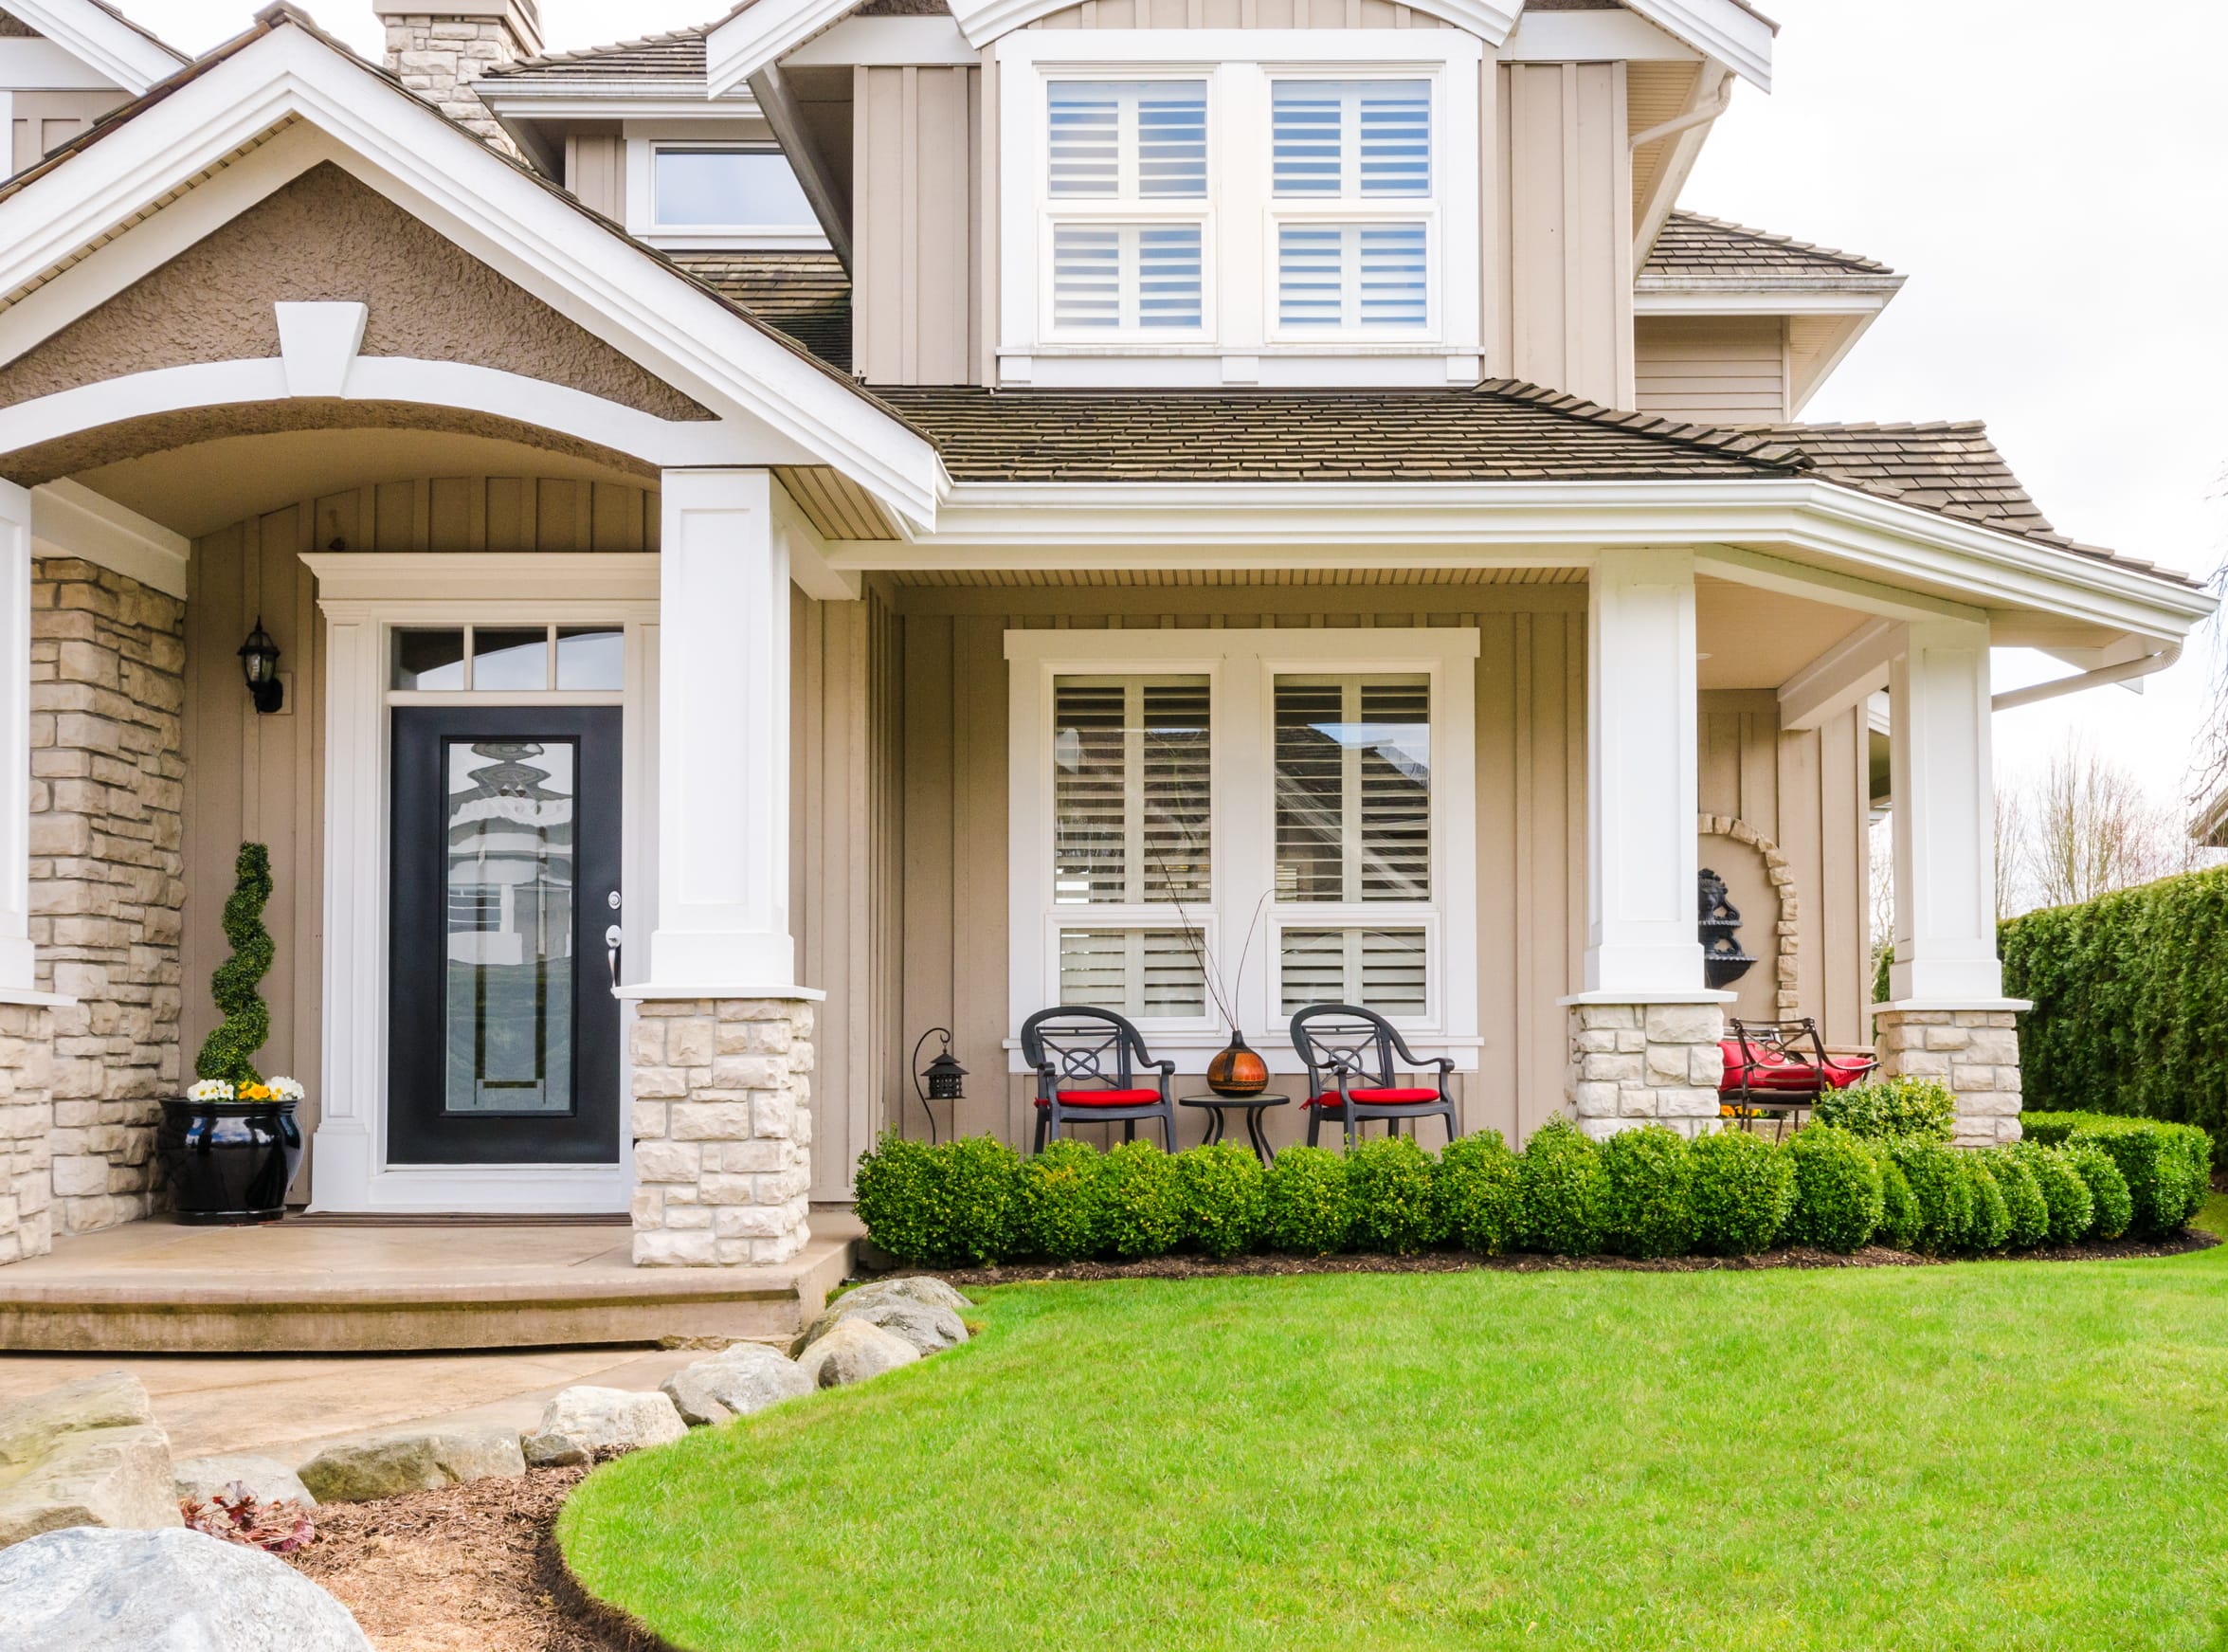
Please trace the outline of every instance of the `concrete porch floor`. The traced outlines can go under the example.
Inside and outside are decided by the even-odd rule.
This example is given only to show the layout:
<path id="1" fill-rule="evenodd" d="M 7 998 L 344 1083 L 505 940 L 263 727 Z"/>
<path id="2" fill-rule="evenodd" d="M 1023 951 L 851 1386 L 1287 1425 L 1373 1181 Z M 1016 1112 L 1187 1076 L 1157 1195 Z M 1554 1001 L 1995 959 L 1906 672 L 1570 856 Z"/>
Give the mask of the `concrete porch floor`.
<path id="1" fill-rule="evenodd" d="M 631 1232 L 623 1226 L 421 1225 L 383 1226 L 293 1221 L 259 1227 L 191 1227 L 159 1218 L 62 1240 L 48 1256 L 0 1267 L 0 1350 L 68 1352 L 208 1353 L 388 1352 L 653 1343 L 669 1336 L 788 1337 L 796 1334 L 850 1270 L 860 1227 L 847 1212 L 815 1213 L 812 1241 L 792 1262 L 772 1267 L 636 1268 L 630 1262 Z"/>

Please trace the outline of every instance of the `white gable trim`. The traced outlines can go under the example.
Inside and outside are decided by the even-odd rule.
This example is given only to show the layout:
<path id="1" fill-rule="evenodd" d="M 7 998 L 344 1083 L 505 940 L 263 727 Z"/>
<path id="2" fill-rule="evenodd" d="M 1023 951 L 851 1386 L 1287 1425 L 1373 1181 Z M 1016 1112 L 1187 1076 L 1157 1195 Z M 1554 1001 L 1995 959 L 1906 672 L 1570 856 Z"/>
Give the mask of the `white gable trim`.
<path id="1" fill-rule="evenodd" d="M 1733 0 L 1621 0 L 1628 9 L 1651 21 L 1670 34 L 1722 64 L 1767 93 L 1771 88 L 1773 27 Z"/>
<path id="2" fill-rule="evenodd" d="M 18 291 L 180 190 L 184 198 L 154 214 L 151 227 L 201 192 L 188 185 L 291 118 L 317 129 L 315 143 L 281 135 L 290 172 L 258 180 L 263 194 L 320 157 L 334 160 L 469 252 L 712 410 L 732 437 L 772 432 L 813 463 L 833 465 L 910 520 L 931 524 L 946 478 L 933 447 L 900 420 L 536 181 L 427 107 L 305 30 L 283 24 L 0 202 L 0 294 Z M 43 336 L 92 304 L 39 302 L 44 291 L 31 296 Z M 13 354 L 36 339 L 0 321 Z M 112 245 L 83 262 L 100 264 Z"/>
<path id="3" fill-rule="evenodd" d="M 188 60 L 89 0 L 10 0 L 6 9 L 18 19 L 136 97 L 182 67 Z"/>
<path id="4" fill-rule="evenodd" d="M 716 98 L 842 21 L 856 6 L 859 0 L 759 0 L 714 27 L 707 36 L 707 83 L 709 95 Z M 968 45 L 976 49 L 1076 2 L 1072 0 L 951 0 L 951 12 Z M 1521 12 L 1521 0 L 1409 0 L 1418 9 L 1481 38 L 1497 49 L 1507 41 Z"/>

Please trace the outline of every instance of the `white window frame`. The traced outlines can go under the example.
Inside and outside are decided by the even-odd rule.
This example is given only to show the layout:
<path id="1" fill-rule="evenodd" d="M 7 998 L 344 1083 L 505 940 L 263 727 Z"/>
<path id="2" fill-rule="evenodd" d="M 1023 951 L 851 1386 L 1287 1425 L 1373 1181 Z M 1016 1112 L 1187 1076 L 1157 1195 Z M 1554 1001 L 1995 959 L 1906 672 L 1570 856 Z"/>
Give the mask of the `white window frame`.
<path id="1" fill-rule="evenodd" d="M 1161 30 L 1015 30 L 988 48 L 998 72 L 1000 137 L 998 351 L 1002 382 L 1051 384 L 1429 384 L 1476 380 L 1481 346 L 1482 222 L 1479 122 L 1483 42 L 1458 29 Z M 1203 205 L 1203 329 L 1173 337 L 1051 327 L 1051 222 L 1090 202 L 1050 197 L 1047 86 L 1051 79 L 1145 80 L 1189 78 L 1207 81 L 1207 199 L 1120 203 L 1125 217 L 1160 223 L 1189 219 L 1188 206 Z M 1432 90 L 1432 193 L 1423 197 L 1277 201 L 1272 192 L 1272 80 L 1315 78 L 1429 81 Z M 1333 218 L 1340 222 L 1427 220 L 1429 323 L 1423 328 L 1285 329 L 1277 324 L 1275 224 L 1285 217 Z"/>
<path id="2" fill-rule="evenodd" d="M 1281 928 L 1349 927 L 1425 928 L 1428 1013 L 1396 1023 L 1422 1055 L 1449 1054 L 1462 1070 L 1476 1070 L 1479 1056 L 1476 818 L 1475 682 L 1481 633 L 1471 627 L 1311 628 L 1304 632 L 1267 627 L 1216 630 L 1007 630 L 1004 642 L 1009 667 L 1009 1066 L 1021 1073 L 1018 1029 L 1029 1014 L 1059 1003 L 1058 931 L 1063 927 L 1164 927 L 1169 908 L 1054 903 L 1053 694 L 1057 677 L 1205 675 L 1211 698 L 1210 899 L 1187 909 L 1225 975 L 1235 969 L 1246 928 L 1275 880 L 1274 682 L 1282 675 L 1423 675 L 1430 681 L 1432 742 L 1431 901 L 1269 904 L 1242 979 L 1229 982 L 1245 1035 L 1278 1074 L 1303 1070 L 1291 1046 L 1279 983 Z M 1202 1022 L 1146 1022 L 1148 1044 L 1195 1073 L 1230 1031 L 1211 1009 Z"/>
<path id="3" fill-rule="evenodd" d="M 803 225 L 662 225 L 656 220 L 656 157 L 661 151 L 679 150 L 784 154 L 765 122 L 730 119 L 697 123 L 665 120 L 630 120 L 625 124 L 626 176 L 625 197 L 625 227 L 637 238 L 664 250 L 825 250 L 830 245 L 816 218 Z"/>

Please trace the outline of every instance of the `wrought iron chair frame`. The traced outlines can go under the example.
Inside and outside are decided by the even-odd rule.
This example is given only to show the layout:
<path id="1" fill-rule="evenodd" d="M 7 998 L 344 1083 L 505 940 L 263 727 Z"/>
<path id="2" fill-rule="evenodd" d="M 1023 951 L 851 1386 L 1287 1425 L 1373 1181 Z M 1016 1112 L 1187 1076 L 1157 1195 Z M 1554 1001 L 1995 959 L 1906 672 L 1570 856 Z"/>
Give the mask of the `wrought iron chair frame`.
<path id="1" fill-rule="evenodd" d="M 1761 1115 L 1771 1114 L 1775 1123 L 1775 1141 L 1783 1137 L 1791 1118 L 1800 1125 L 1799 1114 L 1811 1108 L 1834 1085 L 1827 1074 L 1839 1070 L 1825 1048 L 1815 1018 L 1806 1017 L 1782 1021 L 1749 1021 L 1730 1017 L 1728 1024 L 1740 1049 L 1738 1079 L 1730 1092 L 1721 1081 L 1719 1090 L 1721 1106 L 1733 1106 L 1735 1122 L 1749 1129 Z M 1787 1062 L 1797 1063 L 1813 1074 L 1814 1081 L 1807 1089 L 1753 1084 L 1751 1075 L 1776 1067 L 1784 1071 Z M 1798 1047 L 1807 1040 L 1809 1053 Z"/>
<path id="2" fill-rule="evenodd" d="M 1101 1008 L 1067 1006 L 1034 1012 L 1023 1025 L 1020 1040 L 1024 1059 L 1036 1072 L 1036 1123 L 1033 1152 L 1042 1152 L 1049 1141 L 1059 1139 L 1064 1123 L 1124 1123 L 1124 1140 L 1134 1139 L 1137 1121 L 1158 1119 L 1163 1127 L 1166 1151 L 1177 1152 L 1177 1117 L 1172 1089 L 1176 1062 L 1153 1059 L 1136 1027 L 1119 1013 Z M 1094 1106 L 1061 1101 L 1061 1087 L 1082 1089 L 1087 1079 L 1113 1090 L 1158 1089 L 1157 1102 Z M 1151 1069 L 1158 1081 L 1150 1085 L 1136 1083 L 1140 1069 Z M 1079 1024 L 1103 1023 L 1103 1031 L 1087 1035 Z M 1111 1077 L 1104 1068 L 1110 1061 L 1114 1070 Z"/>
<path id="3" fill-rule="evenodd" d="M 1449 1142 L 1461 1135 L 1447 1080 L 1456 1064 L 1450 1057 L 1422 1058 L 1412 1050 L 1390 1020 L 1365 1008 L 1341 1004 L 1304 1006 L 1291 1019 L 1291 1040 L 1308 1070 L 1308 1145 L 1316 1146 L 1325 1114 L 1335 1114 L 1341 1123 L 1344 1145 L 1351 1148 L 1364 1122 L 1385 1120 L 1391 1135 L 1398 1135 L 1401 1121 L 1440 1116 Z M 1357 1101 L 1352 1091 L 1404 1088 L 1437 1087 L 1437 1100 L 1415 1102 Z M 1345 1044 L 1313 1029 L 1313 1023 L 1345 1020 L 1358 1039 Z M 1421 1080 L 1427 1073 L 1435 1075 L 1434 1084 L 1398 1085 L 1394 1054 Z M 1317 1101 L 1334 1092 L 1339 1099 L 1334 1109 Z M 1374 1053 L 1375 1071 L 1364 1063 Z"/>

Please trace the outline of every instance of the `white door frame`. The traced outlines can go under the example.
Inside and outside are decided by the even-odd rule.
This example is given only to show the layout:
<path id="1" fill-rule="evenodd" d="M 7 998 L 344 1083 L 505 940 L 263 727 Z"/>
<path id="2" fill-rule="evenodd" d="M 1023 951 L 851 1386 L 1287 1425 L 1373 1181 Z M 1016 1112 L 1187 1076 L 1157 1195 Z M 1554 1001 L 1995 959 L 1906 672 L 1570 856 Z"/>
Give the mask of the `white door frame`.
<path id="1" fill-rule="evenodd" d="M 305 554 L 326 622 L 324 688 L 326 708 L 322 1056 L 310 1207 L 313 1211 L 426 1212 L 624 1212 L 634 1186 L 630 1134 L 622 1110 L 618 1158 L 604 1165 L 388 1165 L 386 1154 L 390 759 L 389 709 L 393 704 L 621 705 L 623 713 L 622 887 L 632 896 L 620 915 L 624 947 L 644 956 L 654 921 L 659 559 L 657 554 Z M 622 693 L 392 693 L 389 639 L 396 626 L 619 624 L 625 635 Z M 621 1100 L 631 1092 L 623 1027 Z"/>

